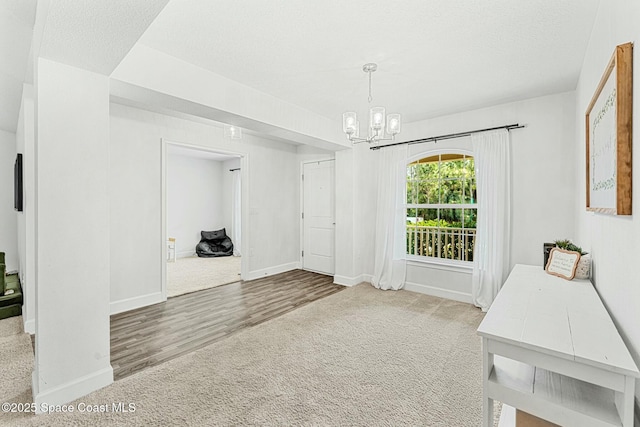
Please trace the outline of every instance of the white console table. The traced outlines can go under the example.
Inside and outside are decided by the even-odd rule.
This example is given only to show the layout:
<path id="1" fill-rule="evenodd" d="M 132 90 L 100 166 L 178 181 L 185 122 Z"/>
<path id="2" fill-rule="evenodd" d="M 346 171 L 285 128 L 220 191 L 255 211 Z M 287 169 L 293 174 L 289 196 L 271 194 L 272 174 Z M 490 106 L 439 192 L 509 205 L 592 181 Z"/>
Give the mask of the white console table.
<path id="1" fill-rule="evenodd" d="M 539 266 L 516 265 L 478 328 L 478 334 L 482 337 L 483 353 L 483 427 L 493 426 L 493 400 L 497 400 L 562 426 L 618 426 L 633 427 L 635 380 L 640 374 L 614 324 L 591 283 L 585 280 L 568 281 L 548 274 Z"/>

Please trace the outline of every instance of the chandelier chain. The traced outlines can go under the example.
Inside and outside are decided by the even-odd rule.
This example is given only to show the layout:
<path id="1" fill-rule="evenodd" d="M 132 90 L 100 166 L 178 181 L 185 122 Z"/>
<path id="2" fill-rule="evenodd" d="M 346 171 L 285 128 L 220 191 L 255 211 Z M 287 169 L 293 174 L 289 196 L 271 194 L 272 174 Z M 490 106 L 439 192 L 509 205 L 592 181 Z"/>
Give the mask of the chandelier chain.
<path id="1" fill-rule="evenodd" d="M 368 102 L 371 103 L 373 98 L 372 97 L 372 71 L 370 70 L 368 71 L 369 77 L 369 89 Z"/>

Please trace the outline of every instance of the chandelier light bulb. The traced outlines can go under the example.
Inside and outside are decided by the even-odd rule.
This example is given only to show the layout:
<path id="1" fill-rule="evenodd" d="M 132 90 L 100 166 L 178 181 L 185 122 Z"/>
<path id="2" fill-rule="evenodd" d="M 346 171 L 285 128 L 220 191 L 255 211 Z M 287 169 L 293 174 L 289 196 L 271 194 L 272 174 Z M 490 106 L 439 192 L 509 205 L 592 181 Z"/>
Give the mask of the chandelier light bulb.
<path id="1" fill-rule="evenodd" d="M 401 128 L 401 118 L 400 114 L 396 113 L 392 114 L 387 115 L 387 133 L 393 136 L 394 136 L 400 132 Z"/>
<path id="2" fill-rule="evenodd" d="M 370 111 L 370 126 L 373 130 L 378 131 L 383 129 L 385 124 L 385 111 L 384 107 L 373 107 Z"/>
<path id="3" fill-rule="evenodd" d="M 357 116 L 355 112 L 347 112 L 343 114 L 343 131 L 348 135 L 354 135 L 357 131 L 357 124 L 358 126 Z"/>

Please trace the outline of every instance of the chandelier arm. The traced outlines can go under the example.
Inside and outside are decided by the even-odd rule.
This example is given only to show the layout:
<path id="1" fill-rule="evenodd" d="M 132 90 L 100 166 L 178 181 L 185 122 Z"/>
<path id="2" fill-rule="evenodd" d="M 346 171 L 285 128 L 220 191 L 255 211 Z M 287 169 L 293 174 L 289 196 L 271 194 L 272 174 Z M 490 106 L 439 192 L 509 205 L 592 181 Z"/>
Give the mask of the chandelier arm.
<path id="1" fill-rule="evenodd" d="M 374 136 L 374 137 L 367 138 L 363 138 L 349 137 L 348 140 L 355 144 L 366 142 L 370 144 L 375 142 L 386 141 L 395 141 L 395 135 L 390 138 L 378 138 Z"/>
<path id="2" fill-rule="evenodd" d="M 374 140 L 376 141 L 393 141 L 396 139 L 393 137 L 389 138 L 380 138 Z"/>

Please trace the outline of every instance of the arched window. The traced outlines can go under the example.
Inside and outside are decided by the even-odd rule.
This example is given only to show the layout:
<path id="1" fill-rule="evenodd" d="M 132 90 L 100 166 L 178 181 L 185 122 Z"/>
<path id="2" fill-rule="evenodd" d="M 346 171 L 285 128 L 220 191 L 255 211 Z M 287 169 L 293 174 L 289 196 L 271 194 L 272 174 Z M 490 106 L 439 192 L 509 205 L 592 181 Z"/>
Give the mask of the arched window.
<path id="1" fill-rule="evenodd" d="M 407 255 L 442 260 L 451 260 L 452 263 L 473 261 L 473 254 L 476 228 L 477 206 L 475 171 L 473 157 L 467 154 L 447 153 L 422 158 L 407 165 Z"/>

